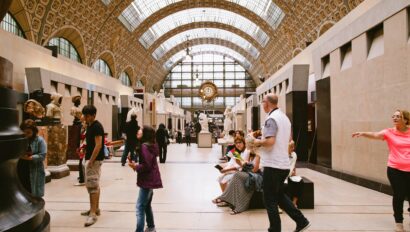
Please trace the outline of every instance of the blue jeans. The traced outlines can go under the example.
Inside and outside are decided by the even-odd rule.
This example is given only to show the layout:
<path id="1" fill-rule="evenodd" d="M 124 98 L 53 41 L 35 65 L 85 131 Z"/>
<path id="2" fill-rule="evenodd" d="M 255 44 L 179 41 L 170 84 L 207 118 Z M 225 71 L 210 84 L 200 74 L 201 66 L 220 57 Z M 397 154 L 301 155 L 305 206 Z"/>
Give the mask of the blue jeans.
<path id="1" fill-rule="evenodd" d="M 137 201 L 136 208 L 137 225 L 136 232 L 142 232 L 144 231 L 145 221 L 145 216 L 146 218 L 148 228 L 154 228 L 155 226 L 154 222 L 154 218 L 152 209 L 151 204 L 153 196 L 153 189 L 148 189 L 140 188 L 140 189 Z"/>
<path id="2" fill-rule="evenodd" d="M 124 149 L 121 159 L 121 163 L 124 164 L 126 163 L 127 159 L 128 153 L 131 153 L 131 159 L 134 160 L 135 160 L 135 149 L 130 149 L 130 146 L 125 144 Z"/>
<path id="3" fill-rule="evenodd" d="M 263 176 L 263 191 L 264 199 L 267 211 L 270 224 L 268 231 L 271 232 L 281 232 L 281 222 L 278 210 L 278 205 L 295 221 L 297 225 L 302 225 L 308 221 L 301 212 L 300 210 L 295 207 L 291 201 L 286 195 L 284 191 L 284 182 L 287 177 L 289 173 L 289 170 L 284 170 L 273 168 L 268 167 L 264 167 Z"/>

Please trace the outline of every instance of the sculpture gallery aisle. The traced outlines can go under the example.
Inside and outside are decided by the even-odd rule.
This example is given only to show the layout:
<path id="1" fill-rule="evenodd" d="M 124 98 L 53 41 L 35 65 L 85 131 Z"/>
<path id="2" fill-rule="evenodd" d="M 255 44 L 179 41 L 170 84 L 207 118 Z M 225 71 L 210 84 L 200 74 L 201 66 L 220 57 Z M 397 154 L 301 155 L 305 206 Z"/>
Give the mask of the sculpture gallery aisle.
<path id="1" fill-rule="evenodd" d="M 183 144 L 170 144 L 169 149 L 169 160 L 160 166 L 164 189 L 156 190 L 153 205 L 156 226 L 158 232 L 188 232 L 193 231 L 226 232 L 241 231 L 245 232 L 258 231 L 266 231 L 268 224 L 266 210 L 252 210 L 236 215 L 230 215 L 227 208 L 218 208 L 210 202 L 220 191 L 216 180 L 218 173 L 214 166 L 220 155 L 221 148 L 215 144 L 212 148 L 198 149 L 195 144 L 188 148 Z M 72 186 L 78 176 L 78 172 L 71 172 L 70 176 L 58 180 L 54 180 L 46 185 L 46 210 L 51 214 L 51 231 L 55 232 L 70 231 L 127 232 L 135 230 L 135 203 L 137 195 L 137 189 L 135 185 L 135 174 L 127 167 L 121 167 L 120 160 L 108 160 L 103 166 L 101 182 L 102 191 L 101 196 L 101 214 L 96 224 L 89 228 L 84 228 L 83 224 L 86 218 L 80 216 L 80 212 L 87 209 L 88 203 L 88 197 L 85 187 L 78 187 Z M 394 228 L 391 205 L 391 197 L 384 194 L 351 184 L 308 169 L 298 169 L 299 174 L 307 177 L 315 183 L 315 210 L 302 210 L 312 223 L 309 231 L 390 231 Z M 281 214 L 283 231 L 292 231 L 296 227 L 287 215 Z M 405 213 L 405 228 L 409 231 L 409 216 Z"/>

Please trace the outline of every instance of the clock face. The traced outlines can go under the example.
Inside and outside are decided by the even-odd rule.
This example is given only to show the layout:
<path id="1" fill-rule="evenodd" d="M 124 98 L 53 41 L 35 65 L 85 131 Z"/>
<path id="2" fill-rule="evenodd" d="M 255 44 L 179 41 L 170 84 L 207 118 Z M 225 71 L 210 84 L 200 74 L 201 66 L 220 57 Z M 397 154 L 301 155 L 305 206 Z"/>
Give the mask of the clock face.
<path id="1" fill-rule="evenodd" d="M 214 93 L 214 91 L 212 87 L 208 86 L 207 85 L 204 89 L 204 95 L 208 97 L 211 97 Z"/>
<path id="2" fill-rule="evenodd" d="M 209 102 L 210 101 L 211 101 L 216 97 L 217 93 L 217 88 L 215 84 L 209 81 L 202 84 L 199 90 L 199 94 L 202 99 Z"/>

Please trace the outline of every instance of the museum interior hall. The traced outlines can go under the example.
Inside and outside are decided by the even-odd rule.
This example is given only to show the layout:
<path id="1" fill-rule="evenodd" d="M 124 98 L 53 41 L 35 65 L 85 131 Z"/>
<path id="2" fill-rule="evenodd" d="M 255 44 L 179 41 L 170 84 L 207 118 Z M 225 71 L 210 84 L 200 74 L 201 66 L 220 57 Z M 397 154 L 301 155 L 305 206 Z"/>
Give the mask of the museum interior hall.
<path id="1" fill-rule="evenodd" d="M 126 232 L 171 232 L 352 231 L 410 231 L 410 0 L 0 0 L 0 231 L 17 232 L 67 232 L 71 231 Z"/>

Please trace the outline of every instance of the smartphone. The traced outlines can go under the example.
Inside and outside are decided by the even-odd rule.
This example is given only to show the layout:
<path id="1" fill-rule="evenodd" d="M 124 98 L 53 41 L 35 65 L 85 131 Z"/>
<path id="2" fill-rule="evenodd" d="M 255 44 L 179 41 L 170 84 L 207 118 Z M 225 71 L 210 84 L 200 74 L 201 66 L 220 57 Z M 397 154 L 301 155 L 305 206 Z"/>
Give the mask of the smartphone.
<path id="1" fill-rule="evenodd" d="M 214 166 L 214 167 L 220 171 L 224 168 L 218 164 Z"/>

